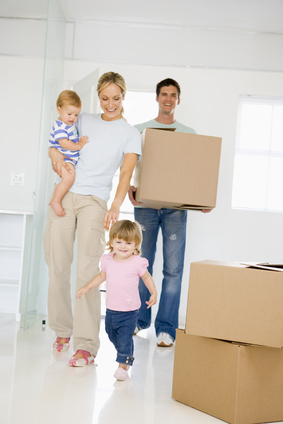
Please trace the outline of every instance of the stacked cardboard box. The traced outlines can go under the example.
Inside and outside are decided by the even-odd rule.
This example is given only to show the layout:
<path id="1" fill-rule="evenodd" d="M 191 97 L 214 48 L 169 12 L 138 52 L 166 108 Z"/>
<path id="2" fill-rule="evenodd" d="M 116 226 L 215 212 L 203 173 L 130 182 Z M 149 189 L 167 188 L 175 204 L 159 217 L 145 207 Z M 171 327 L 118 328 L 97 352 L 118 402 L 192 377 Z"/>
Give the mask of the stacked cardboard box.
<path id="1" fill-rule="evenodd" d="M 283 421 L 283 273 L 247 267 L 239 264 L 208 261 L 191 263 L 187 317 L 185 331 L 177 329 L 172 398 L 232 424 L 247 424 Z"/>

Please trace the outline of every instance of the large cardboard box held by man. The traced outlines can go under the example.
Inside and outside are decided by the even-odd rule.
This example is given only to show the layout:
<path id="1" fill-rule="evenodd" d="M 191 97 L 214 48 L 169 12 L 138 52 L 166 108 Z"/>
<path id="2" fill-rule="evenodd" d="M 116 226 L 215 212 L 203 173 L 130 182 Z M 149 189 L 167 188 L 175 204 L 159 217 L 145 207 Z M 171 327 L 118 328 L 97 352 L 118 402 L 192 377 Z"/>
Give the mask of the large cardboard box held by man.
<path id="1" fill-rule="evenodd" d="M 136 200 L 143 202 L 143 206 L 158 209 L 164 207 L 180 209 L 210 209 L 216 207 L 216 201 L 221 147 L 221 138 L 176 132 L 160 129 L 145 129 L 142 134 L 142 157 L 135 170 L 134 184 L 137 189 L 136 194 Z"/>
<path id="2" fill-rule="evenodd" d="M 191 263 L 186 324 L 186 333 L 188 334 L 246 343 L 279 348 L 283 347 L 283 272 L 279 272 L 253 268 L 236 263 L 208 261 Z"/>
<path id="3" fill-rule="evenodd" d="M 283 349 L 279 349 L 237 344 L 203 337 L 186 335 L 183 330 L 177 330 L 176 338 L 172 397 L 176 400 L 232 424 L 245 424 L 283 421 L 283 404 L 282 400 L 283 386 Z"/>

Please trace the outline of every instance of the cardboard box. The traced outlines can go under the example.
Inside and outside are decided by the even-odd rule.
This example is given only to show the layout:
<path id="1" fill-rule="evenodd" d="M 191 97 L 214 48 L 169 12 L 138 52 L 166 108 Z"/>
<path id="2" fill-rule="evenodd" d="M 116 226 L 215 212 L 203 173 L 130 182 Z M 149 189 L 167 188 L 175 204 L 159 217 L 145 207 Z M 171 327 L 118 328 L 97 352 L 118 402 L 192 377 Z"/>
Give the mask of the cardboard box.
<path id="1" fill-rule="evenodd" d="M 160 129 L 145 129 L 142 134 L 142 157 L 135 170 L 134 185 L 137 189 L 136 194 L 136 200 L 143 202 L 144 206 L 157 209 L 164 207 L 180 209 L 210 209 L 216 207 L 216 201 L 219 169 L 221 146 L 221 138 L 168 131 Z"/>
<path id="2" fill-rule="evenodd" d="M 283 349 L 278 349 L 255 346 L 235 344 L 228 342 L 213 339 L 187 335 L 183 330 L 177 330 L 175 352 L 172 397 L 176 400 L 232 424 L 245 424 L 283 421 L 283 404 L 282 400 L 283 386 Z"/>
<path id="3" fill-rule="evenodd" d="M 235 263 L 203 261 L 191 263 L 186 324 L 186 333 L 188 334 L 273 347 L 279 348 L 283 347 L 283 273 L 274 271 L 252 268 Z"/>

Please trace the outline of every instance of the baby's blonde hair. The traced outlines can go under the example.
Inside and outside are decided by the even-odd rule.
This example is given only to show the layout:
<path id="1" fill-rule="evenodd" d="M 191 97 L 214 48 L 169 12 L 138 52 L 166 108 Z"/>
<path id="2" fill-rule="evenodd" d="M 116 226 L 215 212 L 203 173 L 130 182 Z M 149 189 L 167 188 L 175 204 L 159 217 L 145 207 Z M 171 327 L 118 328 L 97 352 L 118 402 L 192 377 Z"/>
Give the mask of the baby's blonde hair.
<path id="1" fill-rule="evenodd" d="M 72 105 L 72 106 L 76 107 L 81 108 L 82 104 L 81 100 L 78 94 L 75 92 L 71 90 L 63 90 L 59 95 L 56 104 L 56 106 L 61 108 L 66 104 Z"/>
<path id="2" fill-rule="evenodd" d="M 136 245 L 135 250 L 135 254 L 139 255 L 141 254 L 142 232 L 141 226 L 137 222 L 128 220 L 120 220 L 115 223 L 111 228 L 109 234 L 109 240 L 106 244 L 107 249 L 112 253 L 113 251 L 111 244 L 115 238 L 121 239 L 130 242 L 134 242 Z"/>

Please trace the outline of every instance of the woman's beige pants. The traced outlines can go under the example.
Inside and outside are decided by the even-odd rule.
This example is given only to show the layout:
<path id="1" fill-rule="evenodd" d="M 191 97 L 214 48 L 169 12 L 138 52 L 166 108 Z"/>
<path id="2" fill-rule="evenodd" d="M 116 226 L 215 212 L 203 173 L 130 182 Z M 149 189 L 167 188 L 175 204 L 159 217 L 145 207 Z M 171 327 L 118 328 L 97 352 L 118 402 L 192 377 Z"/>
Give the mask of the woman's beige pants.
<path id="1" fill-rule="evenodd" d="M 104 238 L 103 221 L 107 206 L 105 201 L 90 195 L 81 195 L 69 192 L 63 198 L 62 206 L 67 214 L 63 217 L 58 217 L 49 205 L 48 210 L 48 219 L 43 239 L 45 257 L 49 270 L 48 310 L 50 327 L 61 337 L 69 337 L 73 334 L 73 343 L 74 351 L 81 349 L 86 350 L 96 356 L 99 346 L 99 332 L 101 315 L 100 296 L 99 288 L 95 288 L 86 293 L 82 298 L 75 300 L 74 317 L 72 311 L 70 285 L 71 264 L 73 259 L 73 246 L 75 238 L 75 234 L 77 230 L 77 244 L 78 248 L 77 263 L 76 291 L 87 284 L 99 271 L 99 260 L 104 252 Z"/>

